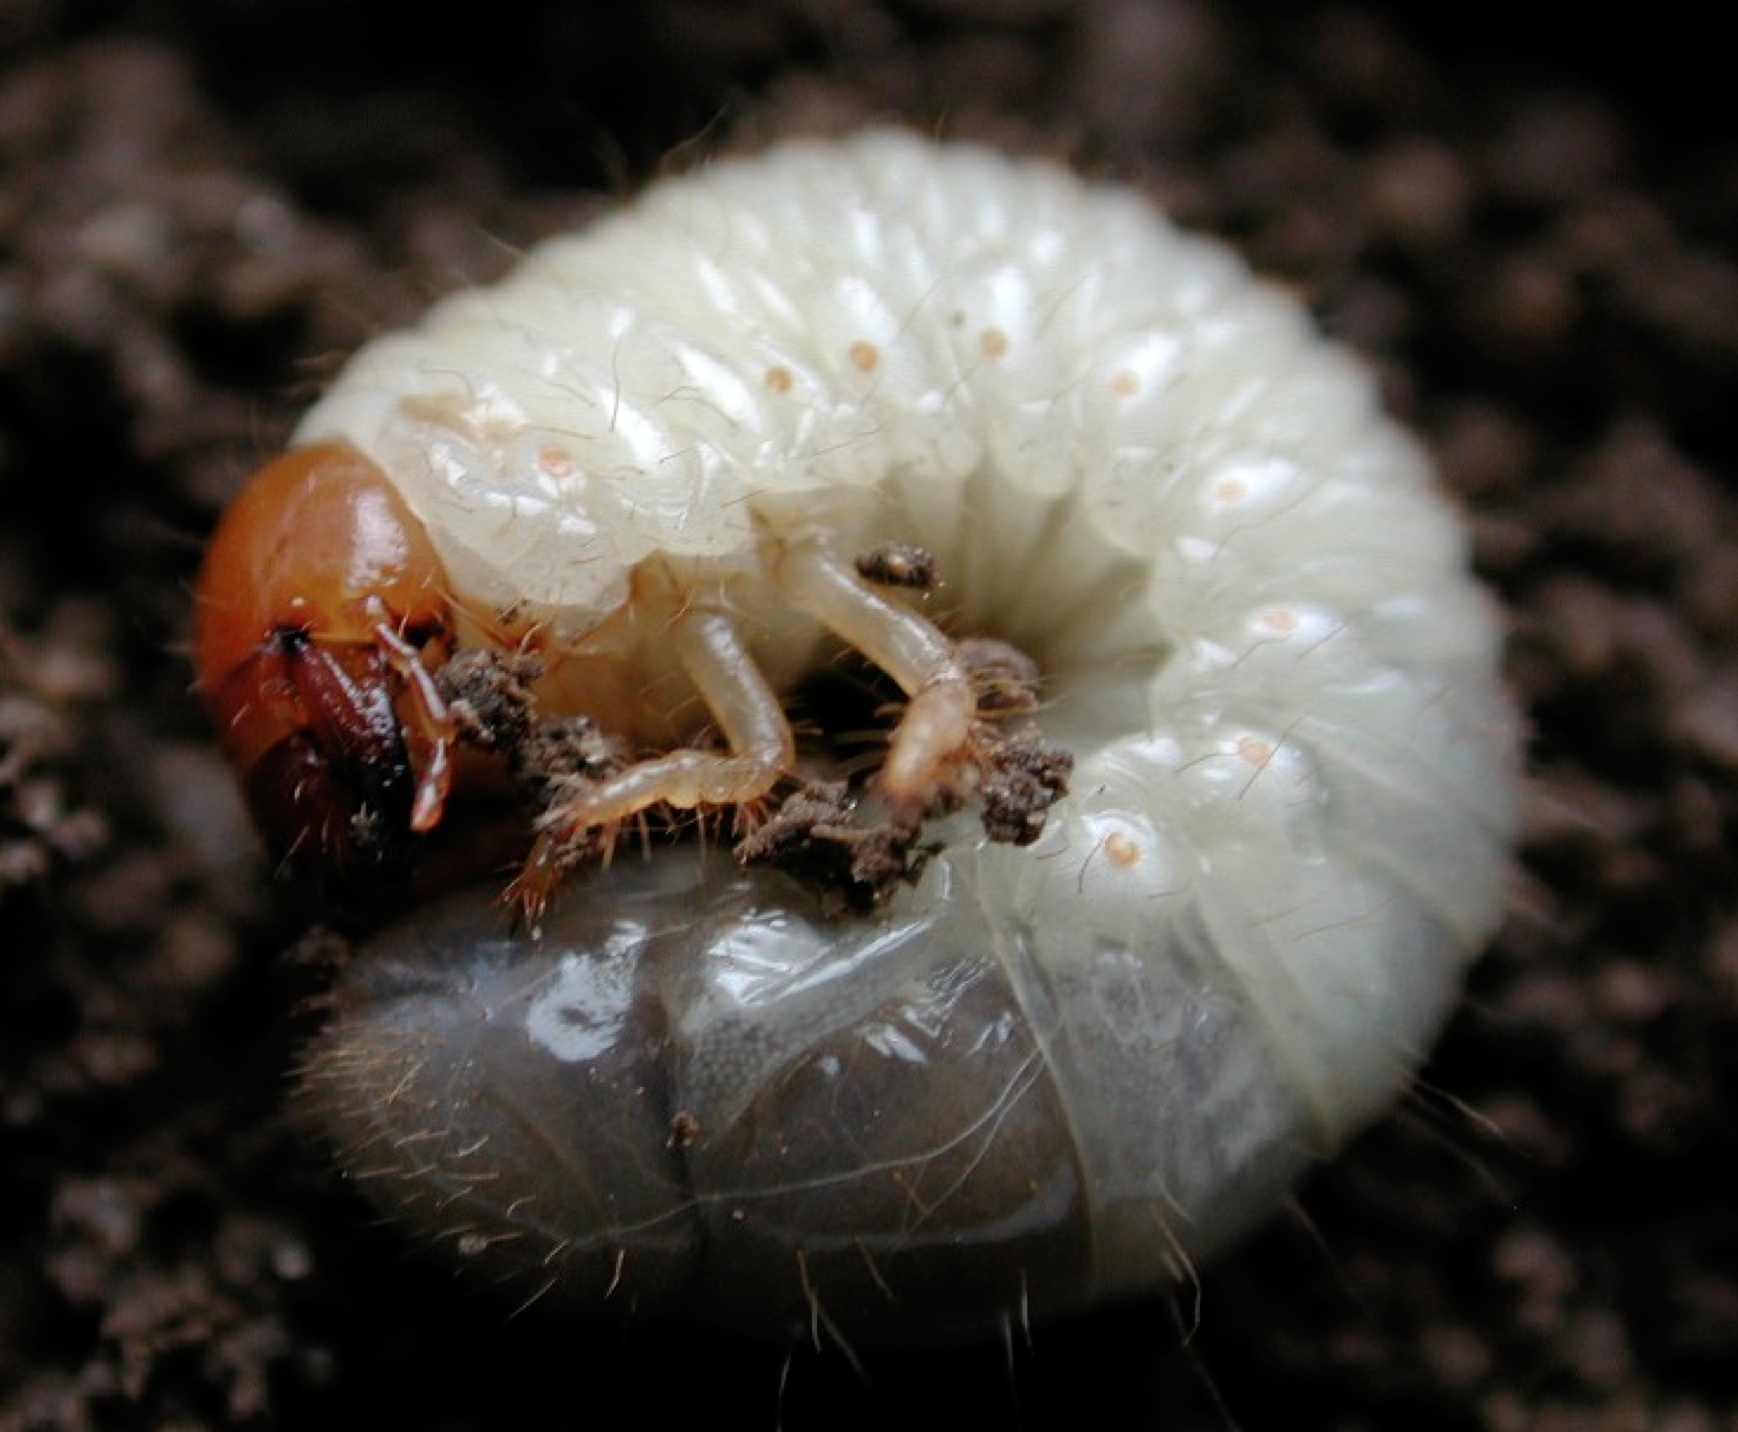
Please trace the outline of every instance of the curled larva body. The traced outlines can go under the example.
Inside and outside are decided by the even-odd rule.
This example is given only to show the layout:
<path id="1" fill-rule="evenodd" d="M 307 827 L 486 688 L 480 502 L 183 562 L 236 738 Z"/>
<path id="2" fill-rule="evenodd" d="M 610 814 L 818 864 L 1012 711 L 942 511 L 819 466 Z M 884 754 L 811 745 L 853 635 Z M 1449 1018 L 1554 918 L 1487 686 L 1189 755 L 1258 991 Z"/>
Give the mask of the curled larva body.
<path id="1" fill-rule="evenodd" d="M 1515 723 L 1499 682 L 1495 612 L 1467 574 L 1465 536 L 1415 443 L 1379 412 L 1371 378 L 1220 246 L 1179 234 L 1137 196 L 975 150 L 882 132 L 839 143 L 798 143 L 662 184 L 594 229 L 535 250 L 503 284 L 447 298 L 418 329 L 371 343 L 303 423 L 297 442 L 364 453 L 428 532 L 456 610 L 441 646 L 540 644 L 544 709 L 582 712 L 643 747 L 672 748 L 733 703 L 670 633 L 700 610 L 726 614 L 739 645 L 715 648 L 786 694 L 848 641 L 891 669 L 898 659 L 829 605 L 811 553 L 917 543 L 935 557 L 947 627 L 1016 644 L 1043 670 L 1043 731 L 1074 756 L 1072 779 L 1029 845 L 988 841 L 951 816 L 924 827 L 938 851 L 873 913 L 827 917 L 779 870 L 738 872 L 685 846 L 623 855 L 561 896 L 538 937 L 512 934 L 484 896 L 416 915 L 353 962 L 306 1072 L 307 1106 L 380 1199 L 464 1251 L 633 1306 L 698 1307 L 743 1326 L 831 1319 L 848 1331 L 970 1327 L 1163 1284 L 1249 1226 L 1296 1174 L 1385 1106 L 1421 1059 L 1500 912 L 1514 812 Z M 715 801 L 668 763 L 649 762 L 670 805 Z M 722 797 L 749 806 L 767 789 L 759 766 Z M 418 708 L 431 750 L 444 740 L 432 697 Z"/>

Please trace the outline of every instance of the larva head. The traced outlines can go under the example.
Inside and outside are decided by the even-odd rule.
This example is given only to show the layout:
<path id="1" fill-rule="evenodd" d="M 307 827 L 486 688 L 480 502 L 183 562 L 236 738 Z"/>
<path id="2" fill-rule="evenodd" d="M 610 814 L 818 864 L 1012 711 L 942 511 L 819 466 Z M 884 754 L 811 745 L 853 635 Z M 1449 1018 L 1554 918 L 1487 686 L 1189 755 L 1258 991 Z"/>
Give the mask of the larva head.
<path id="1" fill-rule="evenodd" d="M 436 824 L 446 792 L 451 732 L 422 654 L 443 655 L 450 622 L 442 567 L 422 526 L 378 467 L 352 447 L 325 445 L 290 452 L 261 469 L 226 513 L 208 550 L 197 591 L 194 651 L 198 688 L 274 857 L 317 862 L 317 873 L 342 877 L 403 864 L 418 833 Z"/>

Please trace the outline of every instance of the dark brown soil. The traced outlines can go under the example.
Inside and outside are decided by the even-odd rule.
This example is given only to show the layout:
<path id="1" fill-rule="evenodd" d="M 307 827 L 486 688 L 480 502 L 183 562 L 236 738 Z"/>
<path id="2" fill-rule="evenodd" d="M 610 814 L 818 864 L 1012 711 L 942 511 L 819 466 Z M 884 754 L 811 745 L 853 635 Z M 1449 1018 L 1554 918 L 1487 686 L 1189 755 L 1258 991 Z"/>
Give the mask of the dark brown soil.
<path id="1" fill-rule="evenodd" d="M 1721 45 L 1675 4 L 1551 27 L 1523 6 L 1459 5 L 1438 25 L 1369 4 L 1215 7 L 1202 0 L 677 0 L 494 6 L 458 24 L 333 0 L 0 0 L 0 1279 L 0 1428 L 527 1428 L 617 1424 L 773 1428 L 1137 1425 L 1213 1429 L 1738 1429 L 1738 513 L 1731 420 L 1738 391 L 1738 149 Z M 1528 817 L 1511 921 L 1415 1098 L 1302 1190 L 1296 1211 L 1206 1277 L 1199 1306 L 1121 1308 L 1013 1347 L 845 1358 L 651 1329 L 596 1331 L 465 1285 L 382 1229 L 282 1122 L 282 1095 L 318 975 L 283 957 L 308 920 L 268 878 L 187 688 L 188 582 L 216 511 L 346 351 L 457 282 L 498 274 L 518 248 L 579 219 L 689 147 L 889 116 L 1072 158 L 1139 183 L 1306 294 L 1328 327 L 1371 353 L 1475 516 L 1480 563 L 1513 612 L 1512 679 L 1534 722 Z"/>

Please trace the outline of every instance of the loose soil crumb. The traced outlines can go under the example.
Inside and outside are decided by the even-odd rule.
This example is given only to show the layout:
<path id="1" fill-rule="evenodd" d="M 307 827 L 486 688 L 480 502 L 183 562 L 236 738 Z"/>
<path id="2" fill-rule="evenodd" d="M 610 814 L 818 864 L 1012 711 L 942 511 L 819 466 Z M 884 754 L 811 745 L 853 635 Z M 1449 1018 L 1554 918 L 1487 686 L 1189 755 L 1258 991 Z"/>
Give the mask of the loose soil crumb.
<path id="1" fill-rule="evenodd" d="M 982 804 L 982 826 L 990 841 L 1025 846 L 1033 843 L 1041 835 L 1049 809 L 1066 791 L 1075 760 L 1070 753 L 1046 746 L 1034 731 L 1014 736 L 993 735 L 978 796 Z"/>
<path id="2" fill-rule="evenodd" d="M 923 592 L 932 591 L 939 580 L 936 559 L 926 550 L 911 543 L 891 542 L 859 555 L 854 560 L 856 571 L 867 580 L 881 585 Z"/>
<path id="3" fill-rule="evenodd" d="M 735 854 L 744 865 L 768 865 L 785 871 L 816 894 L 829 918 L 869 912 L 916 876 L 921 851 L 917 841 L 921 827 L 885 820 L 864 820 L 846 782 L 811 782 L 787 797 L 770 818 L 738 843 Z"/>
<path id="4" fill-rule="evenodd" d="M 461 741 L 478 750 L 499 754 L 519 751 L 529 739 L 535 722 L 533 685 L 543 675 L 544 663 L 535 656 L 472 648 L 457 654 L 437 672 L 437 686 L 458 726 Z"/>

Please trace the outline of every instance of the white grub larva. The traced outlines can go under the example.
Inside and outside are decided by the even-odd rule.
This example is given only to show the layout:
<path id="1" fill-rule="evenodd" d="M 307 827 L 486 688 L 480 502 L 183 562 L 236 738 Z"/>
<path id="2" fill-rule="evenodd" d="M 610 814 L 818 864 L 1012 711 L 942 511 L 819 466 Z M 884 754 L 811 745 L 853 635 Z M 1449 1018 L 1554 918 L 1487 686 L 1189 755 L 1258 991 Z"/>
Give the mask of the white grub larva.
<path id="1" fill-rule="evenodd" d="M 575 876 L 536 934 L 514 934 L 488 891 L 418 912 L 362 950 L 341 980 L 333 1023 L 308 1054 L 304 1104 L 377 1199 L 479 1263 L 569 1287 L 598 1306 L 689 1312 L 776 1332 L 823 1321 L 851 1337 L 975 1329 L 1169 1284 L 1270 1210 L 1297 1175 L 1385 1106 L 1419 1063 L 1500 912 L 1515 811 L 1516 724 L 1499 682 L 1496 616 L 1467 573 L 1465 536 L 1415 443 L 1380 413 L 1371 377 L 1221 246 L 1179 234 L 1140 197 L 1042 165 L 881 131 L 840 142 L 797 142 L 661 184 L 591 230 L 540 247 L 504 283 L 447 298 L 415 329 L 368 345 L 300 427 L 298 444 L 364 454 L 428 535 L 454 609 L 433 648 L 538 647 L 540 711 L 584 715 L 643 750 L 687 752 L 707 719 L 726 736 L 724 801 L 751 806 L 793 771 L 782 701 L 845 642 L 892 669 L 917 710 L 959 649 L 940 630 L 1009 642 L 1039 664 L 1044 736 L 1074 756 L 1073 778 L 1030 845 L 988 840 L 943 798 L 926 805 L 922 865 L 871 912 L 839 916 L 788 874 L 677 842 Z M 428 772 L 452 744 L 414 648 L 429 635 L 403 614 L 362 640 L 402 728 L 414 805 L 429 824 L 447 789 Z M 858 553 L 903 581 L 912 561 L 898 542 L 932 553 L 943 585 L 928 594 L 836 575 Z M 270 648 L 276 674 L 325 639 L 312 619 Z M 911 642 L 940 641 L 939 678 L 887 634 L 917 611 Z M 205 639 L 205 690 L 223 687 L 227 647 Z M 230 740 L 244 769 L 266 745 Z"/>

